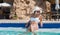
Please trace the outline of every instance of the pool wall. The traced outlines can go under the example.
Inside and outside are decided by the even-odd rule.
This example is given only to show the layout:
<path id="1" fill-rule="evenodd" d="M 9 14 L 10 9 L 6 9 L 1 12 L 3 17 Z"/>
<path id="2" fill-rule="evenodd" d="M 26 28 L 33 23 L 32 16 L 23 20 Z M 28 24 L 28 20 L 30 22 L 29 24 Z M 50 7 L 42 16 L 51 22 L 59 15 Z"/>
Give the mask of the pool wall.
<path id="1" fill-rule="evenodd" d="M 21 20 L 0 20 L 0 27 L 20 27 L 25 28 L 25 26 L 28 21 L 27 22 L 24 20 L 19 21 Z M 43 27 L 41 28 L 60 28 L 60 21 L 43 21 Z M 40 27 L 41 29 L 40 24 L 37 24 L 39 25 L 39 29 Z"/>
<path id="2" fill-rule="evenodd" d="M 20 27 L 25 28 L 26 23 L 0 23 L 0 27 Z M 60 23 L 44 23 L 42 28 L 60 28 Z M 40 24 L 37 24 L 39 25 L 39 29 L 40 27 L 41 29 Z"/>

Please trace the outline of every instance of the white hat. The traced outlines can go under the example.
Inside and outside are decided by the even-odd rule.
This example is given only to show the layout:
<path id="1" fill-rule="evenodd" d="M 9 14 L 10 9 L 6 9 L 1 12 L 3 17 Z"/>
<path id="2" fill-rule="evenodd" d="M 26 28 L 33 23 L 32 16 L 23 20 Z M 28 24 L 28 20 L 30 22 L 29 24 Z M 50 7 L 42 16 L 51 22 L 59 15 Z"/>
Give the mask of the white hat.
<path id="1" fill-rule="evenodd" d="M 34 13 L 34 11 L 38 11 L 39 10 L 41 14 L 42 12 L 42 8 L 41 8 L 37 6 L 33 9 L 32 13 Z"/>

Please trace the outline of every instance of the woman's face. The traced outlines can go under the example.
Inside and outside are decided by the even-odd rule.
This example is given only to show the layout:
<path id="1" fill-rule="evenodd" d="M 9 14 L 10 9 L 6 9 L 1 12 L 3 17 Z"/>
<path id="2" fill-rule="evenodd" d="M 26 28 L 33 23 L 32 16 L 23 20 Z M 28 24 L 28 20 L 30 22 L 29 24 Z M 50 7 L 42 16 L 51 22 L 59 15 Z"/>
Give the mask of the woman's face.
<path id="1" fill-rule="evenodd" d="M 40 15 L 40 11 L 35 11 L 35 15 Z"/>

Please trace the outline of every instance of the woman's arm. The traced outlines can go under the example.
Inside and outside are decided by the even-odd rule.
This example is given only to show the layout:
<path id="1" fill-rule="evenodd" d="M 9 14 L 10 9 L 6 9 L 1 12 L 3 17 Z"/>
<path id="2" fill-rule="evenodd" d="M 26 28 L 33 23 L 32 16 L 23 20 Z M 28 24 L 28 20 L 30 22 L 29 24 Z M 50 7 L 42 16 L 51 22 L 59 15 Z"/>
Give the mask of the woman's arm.
<path id="1" fill-rule="evenodd" d="M 25 27 L 29 26 L 28 25 L 28 23 L 26 23 Z"/>
<path id="2" fill-rule="evenodd" d="M 41 27 L 43 27 L 42 18 L 42 16 L 40 16 L 39 19 L 40 19 L 40 23 Z"/>
<path id="3" fill-rule="evenodd" d="M 30 21 L 28 21 L 25 26 L 26 28 L 30 23 Z"/>

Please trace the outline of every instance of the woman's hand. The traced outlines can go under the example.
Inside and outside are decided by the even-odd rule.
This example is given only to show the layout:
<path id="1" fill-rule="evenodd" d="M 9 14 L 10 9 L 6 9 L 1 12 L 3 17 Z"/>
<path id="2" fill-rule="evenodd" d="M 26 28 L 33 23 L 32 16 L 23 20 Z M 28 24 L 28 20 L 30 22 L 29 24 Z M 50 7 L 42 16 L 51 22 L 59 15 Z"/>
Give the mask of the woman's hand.
<path id="1" fill-rule="evenodd" d="M 40 23 L 40 26 L 43 27 L 43 23 Z"/>
<path id="2" fill-rule="evenodd" d="M 25 25 L 25 29 L 27 26 L 28 25 Z"/>

